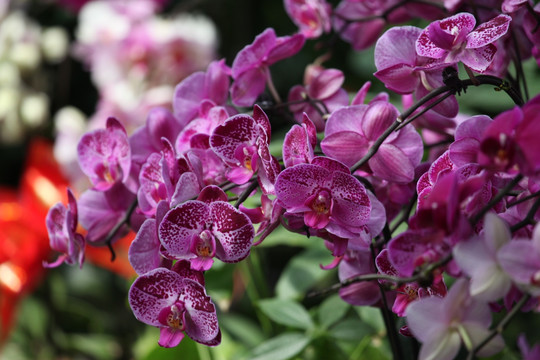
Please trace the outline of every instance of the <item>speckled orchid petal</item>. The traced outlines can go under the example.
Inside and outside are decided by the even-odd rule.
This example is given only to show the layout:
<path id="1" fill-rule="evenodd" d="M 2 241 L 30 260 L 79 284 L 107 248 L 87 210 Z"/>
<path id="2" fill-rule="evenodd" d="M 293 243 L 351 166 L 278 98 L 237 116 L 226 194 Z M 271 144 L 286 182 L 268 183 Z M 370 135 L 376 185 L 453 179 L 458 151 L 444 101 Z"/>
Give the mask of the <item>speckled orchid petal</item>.
<path id="1" fill-rule="evenodd" d="M 57 260 L 52 263 L 43 263 L 44 266 L 49 268 L 56 267 L 65 262 L 70 265 L 78 263 L 82 267 L 85 255 L 84 251 L 85 241 L 81 234 L 76 233 L 77 223 L 78 219 L 76 202 L 71 190 L 68 189 L 68 204 L 67 208 L 61 203 L 57 203 L 49 209 L 46 218 L 46 226 L 50 241 L 50 245 L 52 249 L 61 253 Z"/>
<path id="2" fill-rule="evenodd" d="M 159 343 L 163 346 L 172 346 L 178 343 L 182 337 L 176 332 L 183 331 L 193 340 L 206 345 L 214 346 L 220 343 L 221 335 L 218 324 L 215 306 L 207 295 L 204 287 L 198 282 L 186 277 L 182 277 L 178 272 L 164 268 L 158 268 L 141 276 L 134 281 L 129 292 L 129 303 L 137 319 L 147 324 L 169 330 L 161 334 Z"/>
<path id="3" fill-rule="evenodd" d="M 190 251 L 191 240 L 194 236 L 198 236 L 206 227 L 210 220 L 210 209 L 207 204 L 196 200 L 192 200 L 184 203 L 175 208 L 171 209 L 165 216 L 159 226 L 158 234 L 161 243 L 169 255 L 177 259 L 190 259 L 197 256 Z"/>
<path id="4" fill-rule="evenodd" d="M 215 201 L 222 201 L 227 202 L 228 198 L 226 194 L 220 187 L 214 185 L 210 185 L 203 188 L 197 198 L 197 200 L 204 202 L 208 204 Z"/>
<path id="5" fill-rule="evenodd" d="M 491 43 L 498 39 L 507 33 L 512 18 L 507 15 L 501 14 L 485 23 L 478 26 L 474 31 L 470 32 L 467 36 L 467 48 L 471 49 L 474 48 L 479 48 Z"/>
<path id="6" fill-rule="evenodd" d="M 169 307 L 175 303 L 182 289 L 182 279 L 179 274 L 165 268 L 157 268 L 136 279 L 131 286 L 129 293 L 129 302 L 132 310 L 136 318 L 140 321 L 152 326 L 162 326 L 159 320 L 159 315 L 162 309 Z"/>
<path id="7" fill-rule="evenodd" d="M 106 129 L 101 129 L 95 130 L 84 135 L 79 142 L 77 149 L 79 163 L 83 172 L 88 176 L 96 189 L 103 191 L 110 189 L 117 182 L 124 182 L 128 180 L 131 163 L 131 151 L 127 135 L 123 126 L 115 118 L 108 118 Z"/>
<path id="8" fill-rule="evenodd" d="M 139 174 L 139 188 L 137 195 L 139 206 L 143 213 L 148 216 L 154 216 L 156 208 L 159 201 L 167 199 L 167 192 L 162 173 L 161 164 L 160 164 L 162 157 L 159 153 L 152 153 L 143 165 Z"/>
<path id="9" fill-rule="evenodd" d="M 309 163 L 314 156 L 313 149 L 309 141 L 309 137 L 307 131 L 301 125 L 293 125 L 291 129 L 286 133 L 283 143 L 283 160 L 285 167 L 290 167 L 298 164 Z"/>
<path id="10" fill-rule="evenodd" d="M 211 214 L 212 224 L 212 233 L 218 241 L 216 244 L 216 257 L 222 261 L 231 263 L 240 261 L 249 255 L 251 245 L 255 235 L 253 226 L 249 218 L 243 213 L 230 204 L 225 202 L 217 201 L 209 205 Z"/>
<path id="11" fill-rule="evenodd" d="M 459 59 L 466 65 L 475 71 L 482 72 L 486 70 L 492 62 L 497 49 L 493 44 L 489 44 L 480 48 L 470 49 L 462 53 Z"/>
<path id="12" fill-rule="evenodd" d="M 230 118 L 223 124 L 215 128 L 210 139 L 210 143 L 213 150 L 220 158 L 228 164 L 235 165 L 239 162 L 235 154 L 240 145 L 251 145 L 255 144 L 257 137 L 260 136 L 261 129 L 250 115 L 240 114 Z"/>
<path id="13" fill-rule="evenodd" d="M 371 205 L 368 195 L 363 185 L 353 176 L 336 170 L 332 175 L 332 181 L 331 192 L 334 203 L 332 211 L 332 217 L 341 224 L 351 227 L 358 227 L 366 224 L 370 217 Z"/>
<path id="14" fill-rule="evenodd" d="M 306 164 L 299 164 L 281 172 L 276 181 L 275 187 L 277 196 L 279 200 L 288 211 L 302 211 L 306 210 L 304 203 L 306 199 L 313 195 L 317 189 L 322 188 L 330 189 L 331 185 L 331 172 L 319 166 Z"/>
<path id="15" fill-rule="evenodd" d="M 186 322 L 186 334 L 195 341 L 210 346 L 215 346 L 219 344 L 221 340 L 221 334 L 218 323 L 215 307 L 210 298 L 206 293 L 205 288 L 198 283 L 189 279 L 183 279 L 183 283 L 182 294 L 180 298 L 184 303 L 187 311 Z"/>

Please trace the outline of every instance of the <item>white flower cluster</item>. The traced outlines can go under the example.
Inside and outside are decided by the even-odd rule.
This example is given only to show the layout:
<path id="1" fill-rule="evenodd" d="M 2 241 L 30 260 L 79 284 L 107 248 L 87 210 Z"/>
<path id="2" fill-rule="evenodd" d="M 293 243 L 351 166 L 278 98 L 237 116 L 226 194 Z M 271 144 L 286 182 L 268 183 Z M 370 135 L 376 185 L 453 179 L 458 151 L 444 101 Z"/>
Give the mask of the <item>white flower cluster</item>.
<path id="1" fill-rule="evenodd" d="M 33 130 L 42 126 L 49 116 L 49 99 L 46 93 L 49 85 L 43 70 L 43 63 L 57 63 L 63 60 L 66 56 L 69 43 L 68 36 L 65 30 L 59 27 L 43 28 L 20 11 L 0 11 L 2 14 L 0 20 L 0 143 L 19 143 L 23 138 L 26 130 Z M 8 10 L 6 6 L 3 10 Z"/>

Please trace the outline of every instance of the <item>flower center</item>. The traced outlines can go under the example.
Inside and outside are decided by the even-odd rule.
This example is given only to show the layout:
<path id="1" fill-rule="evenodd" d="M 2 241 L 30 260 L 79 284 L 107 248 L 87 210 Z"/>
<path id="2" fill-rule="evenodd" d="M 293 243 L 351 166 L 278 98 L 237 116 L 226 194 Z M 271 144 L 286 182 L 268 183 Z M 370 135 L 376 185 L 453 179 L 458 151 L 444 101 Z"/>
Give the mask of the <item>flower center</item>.
<path id="1" fill-rule="evenodd" d="M 323 190 L 319 192 L 317 196 L 314 200 L 311 206 L 311 207 L 316 213 L 321 214 L 327 214 L 330 212 L 331 204 L 331 197 L 327 190 Z"/>
<path id="2" fill-rule="evenodd" d="M 204 230 L 199 236 L 195 246 L 195 252 L 197 256 L 204 257 L 213 257 L 214 253 L 215 242 L 213 236 L 209 230 Z"/>

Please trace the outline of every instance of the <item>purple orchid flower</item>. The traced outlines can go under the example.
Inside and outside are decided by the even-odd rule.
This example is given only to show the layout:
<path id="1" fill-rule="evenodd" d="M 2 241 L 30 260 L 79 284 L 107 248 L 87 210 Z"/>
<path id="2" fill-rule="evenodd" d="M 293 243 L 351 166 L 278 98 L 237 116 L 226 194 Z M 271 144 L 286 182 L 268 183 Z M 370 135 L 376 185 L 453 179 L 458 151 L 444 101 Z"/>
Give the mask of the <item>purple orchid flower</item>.
<path id="1" fill-rule="evenodd" d="M 293 113 L 297 121 L 301 121 L 304 113 L 306 113 L 316 126 L 317 131 L 324 131 L 325 123 L 322 113 L 331 113 L 341 107 L 348 105 L 349 98 L 347 93 L 342 87 L 345 78 L 342 72 L 336 69 L 325 69 L 317 65 L 311 65 L 306 68 L 304 78 L 304 86 L 300 85 L 293 86 L 289 91 L 288 100 L 291 104 L 289 107 Z"/>
<path id="2" fill-rule="evenodd" d="M 303 163 L 310 163 L 315 156 L 313 150 L 317 143 L 316 127 L 305 112 L 303 118 L 302 125 L 293 125 L 285 136 L 283 143 L 283 160 L 285 167 L 289 167 Z"/>
<path id="3" fill-rule="evenodd" d="M 442 70 L 448 65 L 437 60 L 417 55 L 416 49 L 416 41 L 422 32 L 422 29 L 411 26 L 392 27 L 377 40 L 375 48 L 375 63 L 377 70 L 373 75 L 385 84 L 387 88 L 400 94 L 413 94 L 415 99 L 420 99 L 430 91 L 443 85 Z M 433 111 L 445 117 L 455 117 L 458 112 L 458 106 L 456 98 L 452 96 L 433 107 Z"/>
<path id="4" fill-rule="evenodd" d="M 284 0 L 285 9 L 289 16 L 299 28 L 299 32 L 309 39 L 320 37 L 323 33 L 328 33 L 331 29 L 331 23 L 330 18 L 332 7 L 324 0 Z"/>
<path id="5" fill-rule="evenodd" d="M 286 169 L 279 174 L 275 186 L 276 194 L 280 204 L 290 214 L 303 216 L 304 224 L 315 229 L 324 229 L 338 237 L 347 238 L 356 237 L 364 230 L 364 226 L 370 220 L 371 204 L 367 192 L 364 187 L 348 170 L 343 164 L 339 167 L 332 169 L 315 164 L 300 164 Z"/>
<path id="6" fill-rule="evenodd" d="M 127 182 L 130 176 L 131 156 L 131 152 L 126 132 L 123 126 L 114 118 L 109 118 L 107 121 L 106 129 L 99 129 L 88 133 L 83 136 L 80 141 L 77 149 L 79 161 L 82 170 L 90 179 L 96 190 L 104 191 L 109 189 L 115 184 L 119 182 Z"/>
<path id="7" fill-rule="evenodd" d="M 132 163 L 143 164 L 151 153 L 162 151 L 164 145 L 161 138 L 166 138 L 170 143 L 174 143 L 176 137 L 180 131 L 181 125 L 179 122 L 168 109 L 157 107 L 151 109 L 147 117 L 146 124 L 138 129 L 129 137 L 129 141 L 132 154 Z"/>
<path id="8" fill-rule="evenodd" d="M 417 53 L 421 56 L 438 59 L 447 64 L 455 64 L 460 61 L 471 69 L 478 72 L 484 72 L 492 62 L 497 49 L 492 43 L 504 35 L 508 30 L 509 24 L 512 18 L 502 14 L 479 26 L 475 29 L 476 21 L 474 15 L 467 13 L 460 13 L 453 16 L 431 23 L 419 36 L 416 43 L 416 47 Z"/>
<path id="9" fill-rule="evenodd" d="M 64 262 L 70 265 L 78 263 L 81 268 L 83 264 L 85 255 L 84 250 L 85 244 L 85 240 L 83 236 L 75 231 L 78 223 L 77 204 L 75 198 L 72 192 L 68 188 L 67 192 L 68 196 L 68 204 L 67 208 L 60 202 L 51 207 L 46 218 L 46 225 L 50 241 L 50 245 L 52 249 L 61 253 L 57 260 L 52 263 L 43 262 L 43 266 L 49 268 L 57 267 Z"/>
<path id="10" fill-rule="evenodd" d="M 256 37 L 253 43 L 243 48 L 237 55 L 233 62 L 231 73 L 234 80 L 231 90 L 232 102 L 238 106 L 252 106 L 257 98 L 264 90 L 269 76 L 269 66 L 281 60 L 292 56 L 298 52 L 303 46 L 306 38 L 301 34 L 296 34 L 291 36 L 277 37 L 273 28 L 268 28 Z"/>
<path id="11" fill-rule="evenodd" d="M 410 330 L 422 345 L 419 356 L 420 360 L 430 359 L 447 360 L 454 359 L 458 353 L 463 342 L 469 351 L 489 336 L 489 326 L 491 322 L 491 314 L 488 304 L 472 298 L 468 292 L 469 284 L 465 279 L 458 279 L 453 285 L 446 296 L 442 298 L 436 296 L 420 299 L 408 305 L 406 312 L 407 322 Z M 478 355 L 483 357 L 492 355 L 500 351 L 504 346 L 504 342 L 501 336 L 497 335 L 478 351 Z"/>
<path id="12" fill-rule="evenodd" d="M 182 202 L 195 197 L 199 194 L 201 187 L 200 175 L 198 176 L 189 162 L 185 157 L 175 158 L 175 154 L 171 144 L 164 138 L 164 148 L 161 155 L 157 153 L 152 153 L 143 165 L 139 174 L 139 189 L 137 194 L 138 204 L 141 212 L 147 216 L 153 216 L 160 201 L 166 200 L 172 208 Z"/>
<path id="13" fill-rule="evenodd" d="M 165 216 L 159 226 L 159 239 L 168 257 L 175 259 L 183 259 L 190 260 L 192 268 L 198 270 L 207 270 L 213 265 L 213 256 L 224 262 L 232 263 L 240 261 L 249 255 L 250 250 L 255 233 L 252 223 L 247 216 L 225 201 L 220 200 L 204 202 L 206 195 L 201 195 L 198 200 L 188 201 L 170 210 Z M 202 194 L 207 194 L 203 189 Z"/>
<path id="14" fill-rule="evenodd" d="M 171 261 L 163 257 L 160 251 L 161 245 L 158 235 L 158 227 L 169 208 L 168 203 L 163 200 L 159 202 L 155 215 L 155 218 L 147 218 L 143 223 L 129 248 L 128 257 L 130 263 L 137 274 L 141 275 L 159 267 L 162 267 Z"/>
<path id="15" fill-rule="evenodd" d="M 110 189 L 104 192 L 91 189 L 84 192 L 80 197 L 78 203 L 80 222 L 83 227 L 88 230 L 86 240 L 94 245 L 103 245 L 109 233 L 118 223 L 122 221 L 126 214 L 130 205 L 136 200 L 136 196 L 132 193 L 122 184 L 118 183 Z M 137 231 L 144 220 L 144 216 L 134 212 L 131 216 L 130 221 L 131 227 Z M 127 233 L 129 229 L 128 225 L 123 225 L 111 240 L 113 241 L 119 239 Z"/>
<path id="16" fill-rule="evenodd" d="M 129 292 L 129 300 L 130 306 L 136 318 L 140 321 L 159 328 L 160 332 L 159 345 L 165 347 L 174 347 L 178 345 L 186 334 L 195 341 L 208 346 L 216 346 L 222 341 L 215 307 L 202 284 L 196 280 L 203 277 L 194 272 L 187 270 L 185 262 L 178 262 L 171 270 L 164 268 L 157 268 L 141 276 L 134 281 Z"/>
<path id="17" fill-rule="evenodd" d="M 325 154 L 342 162 L 348 166 L 352 166 L 366 154 L 369 148 L 378 138 L 396 119 L 398 115 L 397 109 L 386 101 L 376 101 L 366 105 L 357 105 L 342 108 L 332 113 L 327 122 L 325 132 L 325 137 L 321 143 L 321 148 Z M 369 167 L 366 171 L 382 179 L 399 183 L 406 183 L 414 180 L 414 170 L 419 164 L 423 154 L 423 146 L 421 138 L 412 126 L 405 126 L 402 130 L 389 136 L 383 143 L 377 152 L 368 162 Z"/>
<path id="18" fill-rule="evenodd" d="M 231 117 L 223 124 L 215 128 L 210 138 L 210 144 L 213 150 L 230 168 L 227 174 L 228 179 L 238 184 L 244 184 L 252 177 L 254 173 L 261 169 L 258 173 L 260 182 L 263 192 L 267 194 L 274 192 L 273 186 L 279 169 L 279 165 L 276 159 L 272 157 L 268 149 L 270 138 L 270 124 L 268 118 L 262 109 L 257 104 L 254 108 L 253 118 L 252 116 L 241 114 Z"/>
<path id="19" fill-rule="evenodd" d="M 516 106 L 515 108 L 499 114 L 486 128 L 481 139 L 480 150 L 478 153 L 478 162 L 482 165 L 492 170 L 499 171 L 508 171 L 514 173 L 518 170 L 526 175 L 535 176 L 540 170 L 540 142 L 538 142 L 536 134 L 540 131 L 539 119 L 540 101 L 540 96 L 537 96 L 528 102 L 521 108 Z"/>
<path id="20" fill-rule="evenodd" d="M 359 275 L 374 273 L 376 270 L 374 266 L 369 248 L 365 248 L 352 251 L 350 250 L 345 253 L 343 260 L 339 263 L 338 274 L 341 282 Z M 351 284 L 338 290 L 340 297 L 346 302 L 355 306 L 369 306 L 377 304 L 381 299 L 381 292 L 379 286 L 376 281 L 364 281 Z"/>
<path id="21" fill-rule="evenodd" d="M 175 90 L 173 101 L 173 112 L 179 123 L 184 126 L 194 119 L 201 110 L 201 106 L 205 100 L 210 102 L 215 106 L 220 106 L 226 103 L 228 96 L 230 81 L 229 77 L 231 72 L 230 68 L 226 66 L 224 60 L 212 62 L 208 67 L 206 72 L 197 72 L 191 75 L 178 84 Z"/>

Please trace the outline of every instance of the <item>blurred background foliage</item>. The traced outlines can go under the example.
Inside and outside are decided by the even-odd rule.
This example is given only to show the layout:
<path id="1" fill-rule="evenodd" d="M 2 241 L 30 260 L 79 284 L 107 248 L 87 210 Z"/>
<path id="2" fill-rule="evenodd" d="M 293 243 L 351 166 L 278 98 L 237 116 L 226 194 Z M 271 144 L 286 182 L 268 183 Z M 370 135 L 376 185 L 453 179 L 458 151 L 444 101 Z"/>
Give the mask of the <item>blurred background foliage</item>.
<path id="1" fill-rule="evenodd" d="M 127 292 L 134 277 L 125 264 L 119 263 L 113 270 L 94 265 L 108 262 L 110 254 L 106 251 L 93 256 L 94 262 L 87 262 L 82 269 L 65 266 L 32 274 L 35 286 L 13 299 L 1 292 L 0 304 L 8 310 L 2 312 L 2 332 L 11 329 L 0 350 L 0 358 L 7 360 L 91 359 L 102 360 L 122 359 L 161 360 L 173 359 L 202 360 L 239 359 L 276 360 L 293 358 L 306 359 L 391 359 L 388 343 L 379 308 L 355 308 L 341 301 L 337 295 L 308 296 L 311 292 L 324 289 L 338 281 L 335 270 L 323 271 L 319 266 L 331 263 L 332 257 L 320 239 L 311 239 L 279 229 L 255 249 L 246 261 L 236 265 L 217 263 L 207 274 L 207 288 L 217 307 L 224 341 L 216 348 L 208 348 L 195 343 L 186 337 L 178 347 L 171 349 L 160 348 L 157 344 L 158 330 L 142 324 L 135 319 L 127 303 Z M 219 37 L 218 58 L 224 58 L 230 66 L 237 52 L 267 27 L 273 27 L 280 36 L 297 31 L 284 10 L 281 0 L 175 0 L 168 3 L 164 10 L 165 15 L 181 12 L 202 13 L 215 23 Z M 346 75 L 345 87 L 354 93 L 368 80 L 373 82 L 372 94 L 385 89 L 374 77 L 373 50 L 354 52 L 351 47 L 329 34 L 317 41 L 309 41 L 301 53 L 271 68 L 279 93 L 286 94 L 291 86 L 301 83 L 305 66 L 322 53 L 321 48 L 330 44 L 334 47 L 334 56 L 324 65 L 341 69 Z M 49 117 L 65 105 L 75 106 L 89 116 L 95 111 L 98 94 L 85 67 L 77 60 L 69 56 L 60 63 L 45 65 L 45 90 L 50 97 Z M 0 143 L 0 186 L 19 192 L 18 198 L 31 191 L 32 181 L 25 170 L 37 169 L 63 192 L 64 184 L 50 167 L 43 168 L 42 160 L 29 161 L 32 140 L 42 138 L 52 141 L 54 136 L 52 121 L 48 122 L 26 133 L 19 143 Z M 78 17 L 51 0 L 21 1 L 21 9 L 42 26 L 62 26 L 73 40 Z M 462 110 L 469 113 L 492 113 L 512 107 L 510 100 L 490 89 L 470 89 L 459 100 Z M 514 344 L 518 334 L 524 332 L 537 337 L 528 339 L 531 344 L 540 340 L 538 319 L 525 314 L 512 322 L 506 334 L 509 344 Z M 29 223 L 43 224 L 46 209 L 37 210 L 27 204 L 19 209 Z M 540 93 L 540 78 L 536 64 L 527 62 L 526 66 L 531 94 Z M 38 237 L 41 245 L 48 246 L 48 241 L 40 230 L 30 231 L 30 225 L 12 231 L 10 236 Z M 517 350 L 511 346 L 493 359 L 519 359 Z M 405 358 L 412 358 L 418 347 L 414 342 L 404 339 Z M 0 214 L 16 201 L 3 196 L 0 205 Z M 13 249 L 17 257 L 23 258 L 27 249 Z M 7 219 L 0 230 L 14 229 Z M 275 137 L 273 148 L 280 150 L 279 137 Z M 8 325 L 13 314 L 13 326 Z"/>

